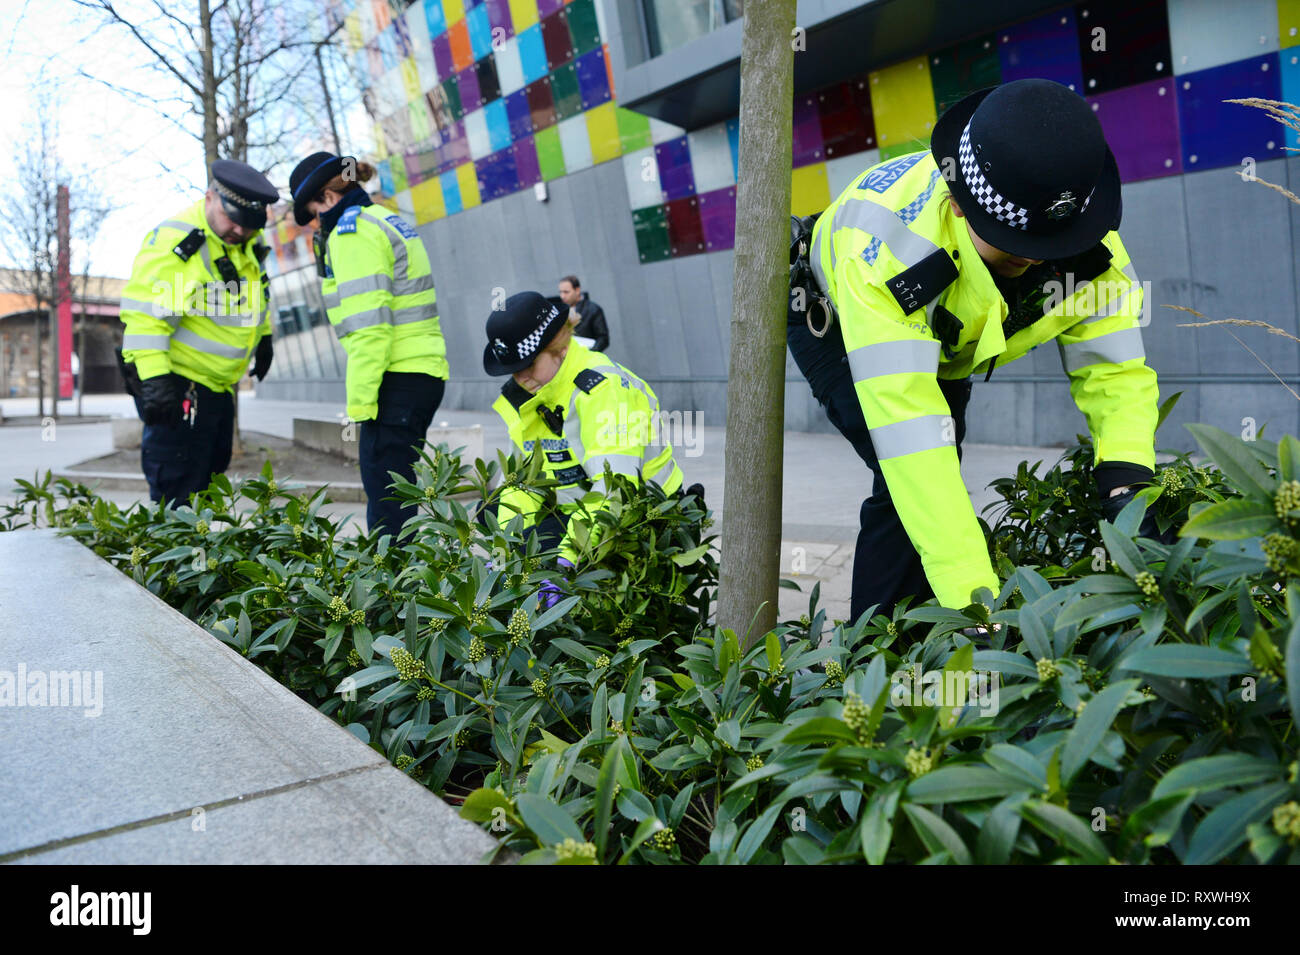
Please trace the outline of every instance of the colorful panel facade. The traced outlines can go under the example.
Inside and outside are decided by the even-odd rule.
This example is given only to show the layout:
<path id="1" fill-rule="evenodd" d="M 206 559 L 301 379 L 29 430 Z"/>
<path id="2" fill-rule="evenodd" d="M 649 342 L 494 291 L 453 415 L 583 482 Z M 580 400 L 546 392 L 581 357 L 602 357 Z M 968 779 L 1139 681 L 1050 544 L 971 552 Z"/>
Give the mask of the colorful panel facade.
<path id="1" fill-rule="evenodd" d="M 425 223 L 606 161 L 622 160 L 639 256 L 644 263 L 733 247 L 740 133 L 735 118 L 691 132 L 619 107 L 594 0 L 342 0 L 352 59 L 366 75 L 365 100 L 374 118 L 382 188 L 398 206 Z M 1069 84 L 1089 102 L 1103 126 L 1126 183 L 1284 156 L 1284 146 L 1300 147 L 1300 135 L 1279 126 L 1258 110 L 1222 101 L 1250 97 L 1300 101 L 1300 0 L 1089 0 L 798 95 L 792 107 L 792 212 L 818 212 L 864 169 L 879 160 L 927 147 L 936 118 L 967 94 L 1004 82 L 1030 76 Z"/>

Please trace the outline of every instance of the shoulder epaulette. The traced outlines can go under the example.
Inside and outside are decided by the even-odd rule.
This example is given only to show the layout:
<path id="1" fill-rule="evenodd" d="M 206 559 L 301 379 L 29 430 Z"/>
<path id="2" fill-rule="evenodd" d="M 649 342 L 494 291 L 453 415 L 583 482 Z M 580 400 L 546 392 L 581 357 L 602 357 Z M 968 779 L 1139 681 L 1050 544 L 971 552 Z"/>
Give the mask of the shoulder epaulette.
<path id="1" fill-rule="evenodd" d="M 357 217 L 361 211 L 362 206 L 353 206 L 343 212 L 336 225 L 334 231 L 342 234 L 355 233 L 357 228 Z"/>
<path id="2" fill-rule="evenodd" d="M 171 250 L 184 262 L 202 247 L 205 241 L 205 236 L 203 228 L 194 228 Z"/>
<path id="3" fill-rule="evenodd" d="M 401 235 L 407 239 L 418 239 L 418 234 L 404 219 L 397 215 L 389 215 L 384 219 Z"/>
<path id="4" fill-rule="evenodd" d="M 931 253 L 909 268 L 884 283 L 906 314 L 910 314 L 926 306 L 937 297 L 958 278 L 959 273 L 947 251 L 941 248 Z"/>
<path id="5" fill-rule="evenodd" d="M 256 242 L 253 246 L 253 252 L 258 262 L 263 263 L 270 251 L 270 247 L 262 242 Z"/>
<path id="6" fill-rule="evenodd" d="M 605 375 L 593 369 L 588 368 L 581 371 L 575 376 L 574 385 L 585 393 L 589 393 L 601 382 L 605 379 Z"/>

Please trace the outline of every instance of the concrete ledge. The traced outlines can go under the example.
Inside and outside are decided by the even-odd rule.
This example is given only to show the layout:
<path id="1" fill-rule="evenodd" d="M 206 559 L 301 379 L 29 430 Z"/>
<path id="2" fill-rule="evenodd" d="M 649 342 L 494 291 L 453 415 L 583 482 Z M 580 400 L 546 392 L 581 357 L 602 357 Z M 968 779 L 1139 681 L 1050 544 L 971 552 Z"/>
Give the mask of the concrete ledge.
<path id="1" fill-rule="evenodd" d="M 295 443 L 316 450 L 337 455 L 352 461 L 359 460 L 360 424 L 353 422 L 346 423 L 341 419 L 295 418 L 293 420 L 293 439 Z M 426 440 L 430 446 L 444 444 L 450 449 L 464 448 L 463 459 L 470 462 L 484 455 L 484 442 L 482 425 L 477 424 L 466 426 L 441 426 L 436 424 L 427 431 Z"/>
<path id="2" fill-rule="evenodd" d="M 75 541 L 48 531 L 0 532 L 0 750 L 6 755 L 0 785 L 0 862 L 69 863 L 474 863 L 495 847 L 495 841 L 345 730 Z M 88 693 L 70 705 L 41 705 L 29 688 L 43 678 L 76 671 Z M 23 707 L 15 706 L 18 673 L 23 673 Z"/>

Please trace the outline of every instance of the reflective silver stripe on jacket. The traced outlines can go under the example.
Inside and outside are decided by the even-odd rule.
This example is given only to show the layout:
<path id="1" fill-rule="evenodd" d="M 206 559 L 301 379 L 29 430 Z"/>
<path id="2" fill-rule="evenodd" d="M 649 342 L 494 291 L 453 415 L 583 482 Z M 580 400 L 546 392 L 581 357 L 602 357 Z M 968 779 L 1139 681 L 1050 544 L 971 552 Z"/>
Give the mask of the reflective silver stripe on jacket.
<path id="1" fill-rule="evenodd" d="M 585 449 L 581 439 L 581 423 L 579 418 L 574 412 L 578 391 L 575 387 L 563 425 L 563 436 L 567 441 L 574 461 L 580 464 L 586 456 Z"/>
<path id="2" fill-rule="evenodd" d="M 649 479 L 662 486 L 672 475 L 677 466 L 675 461 L 671 456 L 657 474 Z"/>
<path id="3" fill-rule="evenodd" d="M 557 503 L 562 504 L 571 504 L 577 502 L 588 493 L 581 485 L 574 484 L 556 489 L 556 495 Z"/>
<path id="4" fill-rule="evenodd" d="M 170 347 L 171 336 L 159 334 L 124 334 L 122 347 L 124 352 L 130 350 L 156 350 L 169 351 Z"/>
<path id="5" fill-rule="evenodd" d="M 913 266 L 929 255 L 937 251 L 938 247 L 928 239 L 912 230 L 894 211 L 869 199 L 847 198 L 837 207 L 833 217 L 832 228 L 835 233 L 842 228 L 855 228 L 866 232 L 879 239 L 889 246 L 891 253 L 906 267 Z M 832 268 L 836 265 L 833 243 L 831 250 Z"/>
<path id="6" fill-rule="evenodd" d="M 955 422 L 951 415 L 935 415 L 922 416 L 870 429 L 872 443 L 879 460 L 888 459 L 943 447 L 956 447 Z"/>
<path id="7" fill-rule="evenodd" d="M 356 314 L 333 324 L 337 337 L 341 339 L 360 329 L 384 324 L 392 325 L 392 311 L 387 305 Z"/>
<path id="8" fill-rule="evenodd" d="M 1134 359 L 1143 359 L 1145 355 L 1140 328 L 1123 329 L 1080 342 L 1065 344 L 1058 341 L 1062 364 L 1066 372 L 1071 374 L 1087 366 L 1108 363 L 1119 363 Z"/>
<path id="9" fill-rule="evenodd" d="M 385 305 L 349 317 L 333 324 L 337 337 L 342 338 L 359 329 L 383 324 L 392 325 L 399 325 L 438 318 L 435 305 L 413 306 L 395 310 Z"/>
<path id="10" fill-rule="evenodd" d="M 830 296 L 831 292 L 822 263 L 822 253 L 824 244 L 831 241 L 828 237 L 828 233 L 832 230 L 829 223 L 824 226 L 820 218 L 815 226 L 812 246 L 809 257 L 815 278 L 819 288 L 824 295 Z"/>
<path id="11" fill-rule="evenodd" d="M 161 302 L 148 302 L 125 297 L 121 297 L 118 312 L 135 311 L 141 312 L 152 317 L 168 320 L 172 325 L 176 324 L 172 319 L 176 317 L 167 313 L 166 306 Z"/>
<path id="12" fill-rule="evenodd" d="M 914 340 L 898 340 L 859 347 L 847 353 L 853 381 L 862 381 L 881 376 L 905 373 L 922 373 L 937 374 L 940 345 L 938 341 Z"/>
<path id="13" fill-rule="evenodd" d="M 405 238 L 383 217 L 363 210 L 370 220 L 381 226 L 382 230 L 388 238 L 394 254 L 394 260 L 393 278 L 395 283 L 408 279 L 409 264 Z"/>
<path id="14" fill-rule="evenodd" d="M 181 327 L 172 335 L 175 341 L 189 346 L 199 351 L 227 358 L 237 359 L 246 357 L 248 349 L 219 343 L 203 338 L 185 327 Z"/>
<path id="15" fill-rule="evenodd" d="M 1130 286 L 1123 293 L 1107 302 L 1103 307 L 1099 307 L 1095 314 L 1083 320 L 1085 324 L 1095 322 L 1110 317 L 1119 312 L 1130 295 L 1135 291 L 1140 290 L 1141 286 L 1137 278 L 1136 272 L 1131 263 L 1122 268 L 1123 274 L 1130 279 Z"/>
<path id="16" fill-rule="evenodd" d="M 419 305 L 391 310 L 391 320 L 394 325 L 398 325 L 437 318 L 437 309 L 435 305 Z"/>
<path id="17" fill-rule="evenodd" d="M 594 456 L 581 465 L 591 479 L 596 479 L 603 476 L 606 462 L 612 472 L 634 478 L 640 473 L 643 463 L 643 459 L 634 455 L 622 454 L 606 454 Z"/>

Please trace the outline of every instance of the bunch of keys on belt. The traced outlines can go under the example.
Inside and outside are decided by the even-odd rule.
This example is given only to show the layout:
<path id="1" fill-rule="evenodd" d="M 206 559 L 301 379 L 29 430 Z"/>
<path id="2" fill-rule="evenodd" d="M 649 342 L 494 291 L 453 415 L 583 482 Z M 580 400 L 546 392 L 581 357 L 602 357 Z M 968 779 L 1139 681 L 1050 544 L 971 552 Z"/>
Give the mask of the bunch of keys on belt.
<path id="1" fill-rule="evenodd" d="M 189 425 L 192 429 L 194 427 L 197 414 L 197 395 L 195 386 L 192 381 L 182 402 L 182 417 Z"/>

